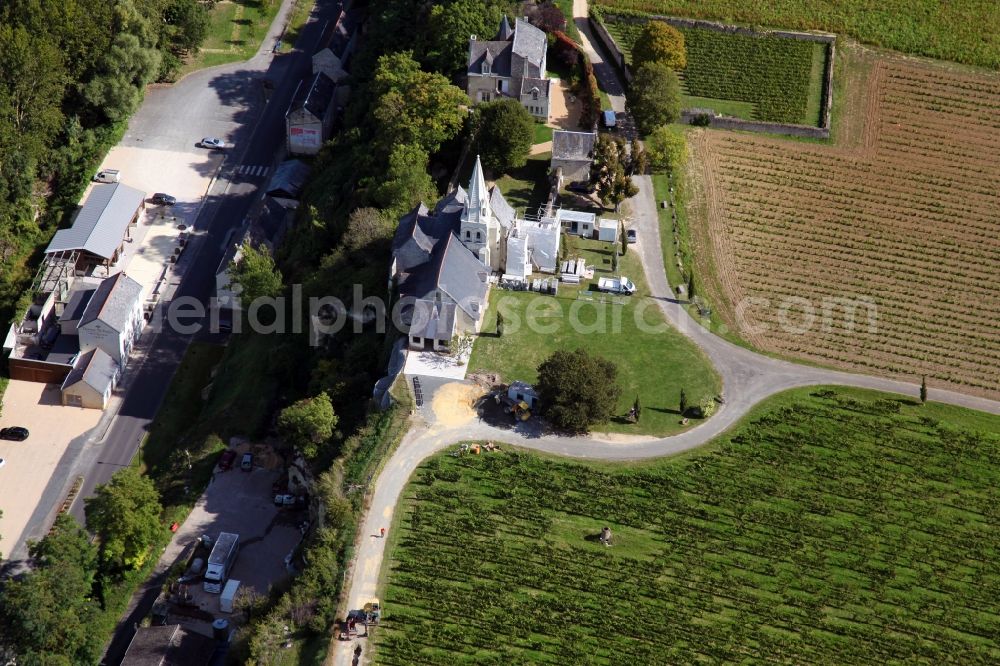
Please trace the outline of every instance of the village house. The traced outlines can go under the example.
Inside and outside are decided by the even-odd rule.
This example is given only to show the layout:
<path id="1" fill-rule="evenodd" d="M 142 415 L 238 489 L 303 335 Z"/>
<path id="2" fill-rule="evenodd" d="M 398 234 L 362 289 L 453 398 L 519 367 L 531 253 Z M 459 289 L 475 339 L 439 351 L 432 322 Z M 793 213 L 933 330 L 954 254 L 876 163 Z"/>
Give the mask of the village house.
<path id="1" fill-rule="evenodd" d="M 545 33 L 525 20 L 516 18 L 513 28 L 505 15 L 497 34 L 492 40 L 482 40 L 473 35 L 470 40 L 467 73 L 467 93 L 474 103 L 485 102 L 506 97 L 518 100 L 536 119 L 547 122 L 550 112 L 550 99 L 553 89 L 551 82 L 546 76 L 546 60 L 547 42 Z"/>
<path id="2" fill-rule="evenodd" d="M 587 182 L 590 178 L 590 170 L 594 154 L 594 148 L 597 137 L 597 132 L 578 132 L 562 130 L 554 130 L 552 138 L 551 174 L 559 179 L 560 189 L 566 184 Z"/>

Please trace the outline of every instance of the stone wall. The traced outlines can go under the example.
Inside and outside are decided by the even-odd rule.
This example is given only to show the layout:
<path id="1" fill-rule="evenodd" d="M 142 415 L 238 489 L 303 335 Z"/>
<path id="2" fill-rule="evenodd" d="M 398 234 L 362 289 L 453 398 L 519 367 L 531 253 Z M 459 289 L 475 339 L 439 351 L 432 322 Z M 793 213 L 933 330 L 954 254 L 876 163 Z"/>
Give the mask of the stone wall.
<path id="1" fill-rule="evenodd" d="M 637 23 L 652 20 L 660 20 L 677 27 L 706 29 L 720 32 L 750 36 L 772 36 L 827 44 L 827 55 L 825 63 L 821 106 L 823 110 L 823 121 L 820 127 L 804 125 L 745 120 L 722 116 L 711 116 L 708 126 L 725 129 L 732 129 L 825 139 L 830 137 L 833 90 L 833 72 L 836 36 L 831 34 L 775 30 L 762 31 L 710 21 L 655 15 L 641 17 L 607 14 L 606 20 Z M 618 68 L 627 82 L 632 82 L 623 52 L 601 21 L 592 14 L 589 18 L 590 25 L 595 36 L 609 54 L 611 60 Z M 690 122 L 699 114 L 682 110 L 682 122 Z"/>

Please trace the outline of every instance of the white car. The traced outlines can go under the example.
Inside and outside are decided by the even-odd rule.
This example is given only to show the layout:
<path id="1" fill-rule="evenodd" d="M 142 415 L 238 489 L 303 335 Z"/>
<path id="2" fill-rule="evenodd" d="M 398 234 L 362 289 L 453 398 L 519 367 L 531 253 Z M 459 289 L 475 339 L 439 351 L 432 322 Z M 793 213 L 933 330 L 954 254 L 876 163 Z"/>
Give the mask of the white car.
<path id="1" fill-rule="evenodd" d="M 5 464 L 6 463 L 5 459 L 1 458 L 0 459 L 0 468 L 2 468 Z"/>
<path id="2" fill-rule="evenodd" d="M 206 137 L 201 140 L 200 145 L 206 148 L 212 148 L 221 149 L 226 147 L 225 141 L 219 138 Z"/>

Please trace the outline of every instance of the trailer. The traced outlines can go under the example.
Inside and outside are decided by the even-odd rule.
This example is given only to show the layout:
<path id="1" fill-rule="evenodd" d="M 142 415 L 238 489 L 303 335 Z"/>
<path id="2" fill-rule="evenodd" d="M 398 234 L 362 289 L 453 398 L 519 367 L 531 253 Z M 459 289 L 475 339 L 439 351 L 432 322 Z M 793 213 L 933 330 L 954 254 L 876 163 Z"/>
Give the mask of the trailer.
<path id="1" fill-rule="evenodd" d="M 635 293 L 636 289 L 635 285 L 625 276 L 613 278 L 603 277 L 598 280 L 598 288 L 600 291 L 617 294 L 631 295 Z"/>
<path id="2" fill-rule="evenodd" d="M 239 546 L 239 535 L 234 533 L 221 532 L 210 553 L 205 574 L 204 591 L 211 593 L 220 593 L 224 582 L 228 576 L 238 554 Z"/>
<path id="3" fill-rule="evenodd" d="M 224 588 L 220 596 L 220 612 L 232 613 L 233 611 L 235 597 L 241 584 L 240 580 L 230 579 L 226 583 Z"/>

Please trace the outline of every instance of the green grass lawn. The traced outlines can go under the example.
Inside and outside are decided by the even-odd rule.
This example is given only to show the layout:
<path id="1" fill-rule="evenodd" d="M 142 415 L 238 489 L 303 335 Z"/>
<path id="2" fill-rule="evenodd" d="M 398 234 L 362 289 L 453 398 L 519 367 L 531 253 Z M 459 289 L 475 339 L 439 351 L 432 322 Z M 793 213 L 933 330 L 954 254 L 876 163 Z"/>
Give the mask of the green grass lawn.
<path id="1" fill-rule="evenodd" d="M 903 663 L 996 663 L 1000 658 L 1000 575 L 995 566 L 1000 540 L 996 526 L 1000 486 L 1000 417 L 868 391 L 808 388 L 780 394 L 761 404 L 729 434 L 701 449 L 673 458 L 630 464 L 572 461 L 515 450 L 456 458 L 442 453 L 424 462 L 405 489 L 393 525 L 387 586 L 382 589 L 383 621 L 376 634 L 376 664 L 652 664 L 755 663 L 764 655 L 775 663 L 842 664 Z M 612 530 L 611 548 L 596 540 L 604 525 Z"/>
<path id="2" fill-rule="evenodd" d="M 548 170 L 551 159 L 551 152 L 530 156 L 525 166 L 512 170 L 498 178 L 496 182 L 508 203 L 516 209 L 523 212 L 525 209 L 534 214 L 540 206 L 545 203 L 548 193 Z M 462 184 L 468 183 L 468 178 L 463 176 Z"/>
<path id="3" fill-rule="evenodd" d="M 533 144 L 538 144 L 548 142 L 552 140 L 553 128 L 540 122 L 536 122 L 533 128 L 534 132 L 533 139 Z"/>
<path id="4" fill-rule="evenodd" d="M 281 4 L 280 0 L 224 0 L 215 4 L 209 14 L 209 25 L 206 37 L 198 54 L 181 68 L 181 76 L 200 69 L 217 65 L 246 60 L 253 56 L 260 47 Z M 298 3 L 311 5 L 310 0 L 297 0 Z"/>
<path id="5" fill-rule="evenodd" d="M 754 118 L 754 103 L 748 102 L 694 96 L 685 94 L 681 96 L 681 106 L 683 109 L 702 108 L 709 108 L 720 114 L 749 120 Z"/>
<path id="6" fill-rule="evenodd" d="M 571 243 L 578 249 L 569 255 L 581 256 L 596 268 L 594 279 L 579 286 L 560 284 L 558 297 L 543 296 L 530 292 L 492 291 L 481 334 L 476 340 L 469 367 L 471 371 L 499 372 L 505 381 L 518 380 L 532 382 L 537 379 L 537 366 L 556 349 L 572 350 L 581 347 L 612 360 L 617 365 L 622 392 L 615 414 L 625 416 L 638 394 L 643 408 L 641 421 L 636 424 L 618 416 L 607 424 L 593 427 L 598 431 L 640 434 L 667 434 L 683 430 L 677 410 L 680 390 L 684 389 L 692 404 L 720 393 L 719 380 L 706 357 L 686 338 L 666 323 L 656 303 L 649 299 L 644 276 L 636 253 L 632 250 L 620 259 L 620 273 L 629 277 L 638 287 L 637 295 L 630 297 L 613 297 L 596 292 L 598 277 L 613 275 L 611 245 L 597 241 L 572 238 Z M 494 337 L 497 309 L 504 315 L 505 333 L 501 338 Z M 536 326 L 528 326 L 529 313 Z M 644 323 L 645 331 L 640 328 L 637 317 Z M 687 428 L 698 423 L 692 419 Z"/>

